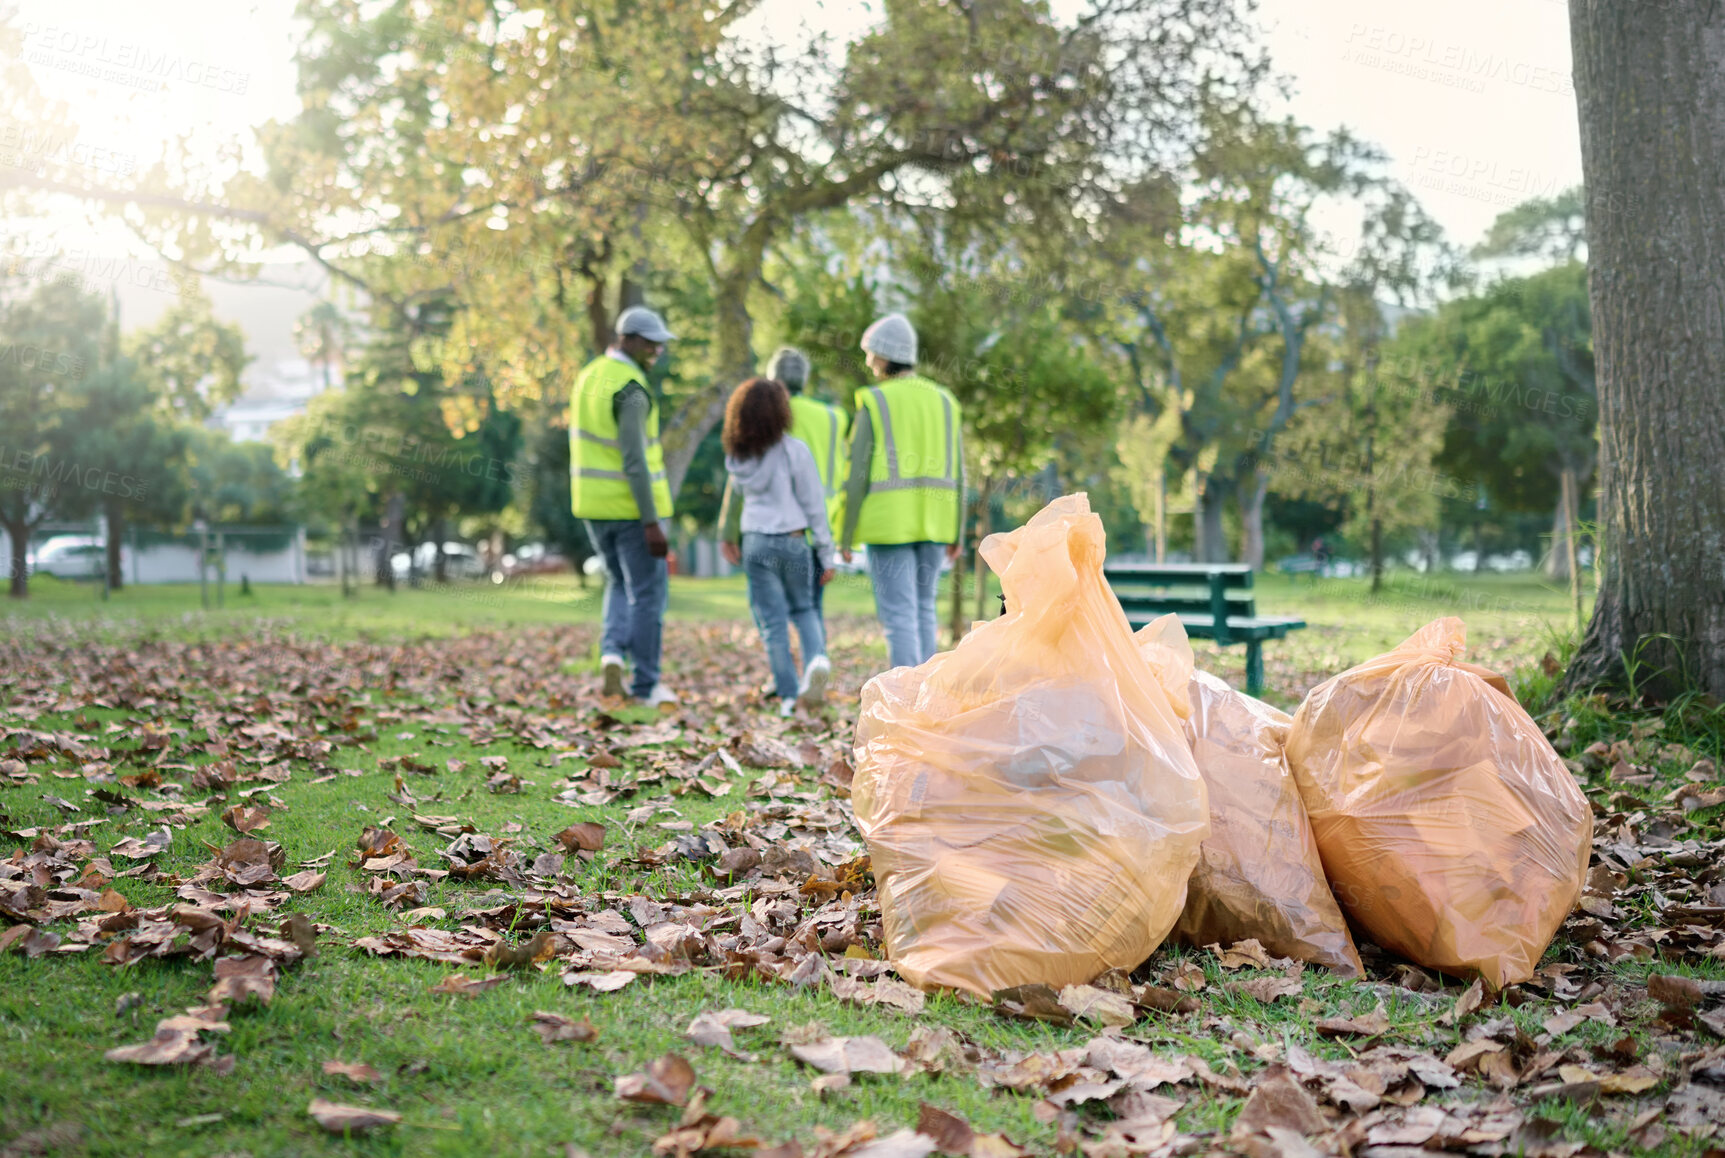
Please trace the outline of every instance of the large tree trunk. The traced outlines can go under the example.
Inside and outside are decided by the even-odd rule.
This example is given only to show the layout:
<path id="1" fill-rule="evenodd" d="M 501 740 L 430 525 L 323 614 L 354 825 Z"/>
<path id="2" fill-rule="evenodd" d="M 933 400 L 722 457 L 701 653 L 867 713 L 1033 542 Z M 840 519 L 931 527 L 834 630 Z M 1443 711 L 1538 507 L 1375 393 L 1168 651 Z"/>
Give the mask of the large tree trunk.
<path id="1" fill-rule="evenodd" d="M 1223 518 L 1224 506 L 1233 487 L 1213 474 L 1203 479 L 1198 498 L 1198 557 L 1200 562 L 1220 563 L 1229 561 Z"/>
<path id="2" fill-rule="evenodd" d="M 117 499 L 109 498 L 104 504 L 107 525 L 105 548 L 109 588 L 113 590 L 120 590 L 123 585 L 121 545 L 123 541 L 124 517 L 123 507 Z"/>
<path id="3" fill-rule="evenodd" d="M 27 520 L 6 520 L 4 524 L 11 546 L 11 566 L 9 590 L 9 598 L 27 599 L 27 549 L 30 527 Z"/>
<path id="4" fill-rule="evenodd" d="M 1240 498 L 1243 529 L 1242 548 L 1242 561 L 1255 570 L 1262 570 L 1264 563 L 1263 515 L 1268 486 L 1268 476 L 1261 470 L 1256 470 L 1245 479 L 1245 489 Z"/>
<path id="5" fill-rule="evenodd" d="M 719 283 L 715 306 L 718 354 L 715 380 L 686 401 L 676 414 L 660 420 L 667 478 L 673 500 L 703 439 L 722 418 L 731 390 L 754 373 L 755 360 L 752 348 L 752 320 L 748 310 L 747 293 L 757 271 L 752 269 L 747 276 L 729 276 Z"/>
<path id="6" fill-rule="evenodd" d="M 1718 0 L 1664 0 L 1657 4 L 1625 4 L 1618 0 L 1570 0 L 1572 44 L 1586 191 L 1590 281 L 1602 448 L 1598 497 L 1605 564 L 1594 614 L 1565 682 L 1569 690 L 1626 683 L 1623 655 L 1662 673 L 1637 684 L 1662 697 L 1688 683 L 1725 698 L 1725 496 L 1718 471 L 1725 458 L 1725 167 L 1725 6 Z"/>

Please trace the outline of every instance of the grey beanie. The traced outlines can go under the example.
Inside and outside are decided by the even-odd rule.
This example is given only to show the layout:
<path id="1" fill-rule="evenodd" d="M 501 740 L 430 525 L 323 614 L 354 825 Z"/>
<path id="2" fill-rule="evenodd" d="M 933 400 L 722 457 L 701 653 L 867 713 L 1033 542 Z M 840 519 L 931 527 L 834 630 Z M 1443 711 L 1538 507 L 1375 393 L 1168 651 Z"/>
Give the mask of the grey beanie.
<path id="1" fill-rule="evenodd" d="M 810 365 L 807 355 L 795 348 L 786 346 L 775 351 L 768 363 L 766 370 L 767 377 L 784 383 L 791 393 L 799 393 L 808 381 Z"/>

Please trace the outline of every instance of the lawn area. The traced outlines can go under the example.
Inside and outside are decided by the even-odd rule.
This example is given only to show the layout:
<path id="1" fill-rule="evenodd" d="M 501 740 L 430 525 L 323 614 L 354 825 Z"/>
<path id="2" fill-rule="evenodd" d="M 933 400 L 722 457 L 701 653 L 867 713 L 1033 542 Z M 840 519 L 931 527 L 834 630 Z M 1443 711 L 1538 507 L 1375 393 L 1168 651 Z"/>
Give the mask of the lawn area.
<path id="1" fill-rule="evenodd" d="M 928 1154 L 910 1131 L 931 1106 L 1013 1141 L 970 1144 L 951 1153 L 1185 1154 L 1223 1149 L 1250 1091 L 1294 1067 L 1322 1096 L 1338 1144 L 1400 1158 L 1429 1149 L 1559 1156 L 1635 1149 L 1702 1154 L 1710 1105 L 1684 1079 L 1703 1029 L 1648 994 L 1649 975 L 1671 973 L 1723 983 L 1719 805 L 1698 773 L 1718 738 L 1682 712 L 1624 718 L 1599 699 L 1545 717 L 1586 783 L 1608 865 L 1530 983 L 1485 998 L 1362 944 L 1370 978 L 1356 982 L 1296 964 L 1166 945 L 1130 978 L 1103 978 L 1129 1019 L 1023 1020 L 967 997 L 915 994 L 883 972 L 879 911 L 847 802 L 850 745 L 860 684 L 885 663 L 864 584 L 842 582 L 829 596 L 837 687 L 827 715 L 782 721 L 760 701 L 766 670 L 736 579 L 674 582 L 666 669 L 683 702 L 663 715 L 600 700 L 594 667 L 596 599 L 568 585 L 361 593 L 264 586 L 218 613 L 198 610 L 196 588 L 128 588 L 103 606 L 87 587 L 35 583 L 31 601 L 7 607 L 0 657 L 0 853 L 11 867 L 0 879 L 0 1043 L 14 1093 L 0 1105 L 0 1153 L 250 1155 L 693 1154 L 726 1116 L 784 1155 Z M 1560 647 L 1568 596 L 1523 576 L 1393 584 L 1377 599 L 1359 582 L 1268 578 L 1258 592 L 1262 611 L 1306 615 L 1312 628 L 1265 650 L 1272 697 L 1282 703 L 1443 613 L 1467 618 L 1479 660 L 1508 670 Z M 618 1082 L 672 1052 L 687 1060 L 707 1099 L 692 1109 L 618 1097 Z M 226 1025 L 176 1038 L 201 1064 L 144 1065 L 105 1058 L 178 1014 Z M 307 1109 L 316 1098 L 399 1113 L 400 1122 L 344 1137 L 321 1130 Z M 1165 1081 L 1134 1084 L 1102 1063 L 1126 1042 L 1169 1069 Z M 734 1030 L 729 1051 L 690 1024 L 724 1009 L 771 1019 Z M 262 971 L 211 996 L 218 959 Z M 1200 662 L 1238 683 L 1243 659 L 1200 646 Z M 667 1068 L 660 1096 L 699 1102 Z M 850 1057 L 849 1081 L 807 1061 Z"/>

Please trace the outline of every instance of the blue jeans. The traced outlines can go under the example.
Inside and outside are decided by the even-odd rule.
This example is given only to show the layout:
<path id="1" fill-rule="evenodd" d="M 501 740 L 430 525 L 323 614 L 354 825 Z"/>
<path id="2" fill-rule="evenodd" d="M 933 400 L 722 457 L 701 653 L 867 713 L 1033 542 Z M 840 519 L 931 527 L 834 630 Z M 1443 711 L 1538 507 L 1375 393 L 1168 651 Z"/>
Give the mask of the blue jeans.
<path id="1" fill-rule="evenodd" d="M 946 546 L 927 541 L 907 544 L 868 545 L 867 561 L 879 619 L 887 636 L 890 663 L 893 667 L 921 665 L 936 653 L 937 608 L 936 601 L 941 562 Z"/>
<path id="2" fill-rule="evenodd" d="M 779 698 L 794 699 L 799 691 L 799 674 L 790 649 L 789 626 L 795 622 L 805 664 L 814 657 L 825 654 L 824 632 L 815 599 L 819 586 L 814 556 L 800 531 L 787 534 L 742 533 L 742 561 L 752 614 L 766 646 Z"/>
<path id="3" fill-rule="evenodd" d="M 603 599 L 601 654 L 617 654 L 634 660 L 631 693 L 637 697 L 647 696 L 659 682 L 662 641 L 662 620 L 668 594 L 667 561 L 651 557 L 640 519 L 588 520 L 584 523 L 591 543 L 606 564 L 607 582 Z"/>

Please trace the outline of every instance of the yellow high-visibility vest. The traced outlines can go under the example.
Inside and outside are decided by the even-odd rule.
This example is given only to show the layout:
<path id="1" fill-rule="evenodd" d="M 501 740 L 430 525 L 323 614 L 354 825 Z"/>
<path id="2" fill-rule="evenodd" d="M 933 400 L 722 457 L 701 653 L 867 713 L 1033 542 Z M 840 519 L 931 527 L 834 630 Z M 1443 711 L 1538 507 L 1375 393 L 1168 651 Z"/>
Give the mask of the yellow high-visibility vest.
<path id="1" fill-rule="evenodd" d="M 641 370 L 606 354 L 584 367 L 575 381 L 570 404 L 571 509 L 576 517 L 603 520 L 638 519 L 642 516 L 623 470 L 623 454 L 618 439 L 619 429 L 611 404 L 616 393 L 631 382 L 647 385 Z M 650 408 L 646 428 L 646 454 L 657 518 L 668 518 L 673 511 L 659 436 L 658 407 Z"/>
<path id="2" fill-rule="evenodd" d="M 843 512 L 843 492 L 848 475 L 848 446 L 844 437 L 845 421 L 843 412 L 837 407 L 799 394 L 791 396 L 792 424 L 788 433 L 807 444 L 814 457 L 826 496 L 829 523 L 836 538 L 842 522 Z"/>
<path id="3" fill-rule="evenodd" d="M 909 375 L 859 390 L 856 395 L 858 420 L 872 420 L 874 431 L 869 490 L 862 505 L 855 532 L 856 542 L 889 545 L 925 541 L 953 543 L 959 518 L 959 481 L 961 466 L 959 450 L 960 406 L 948 390 L 924 377 Z"/>

